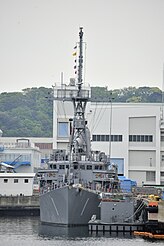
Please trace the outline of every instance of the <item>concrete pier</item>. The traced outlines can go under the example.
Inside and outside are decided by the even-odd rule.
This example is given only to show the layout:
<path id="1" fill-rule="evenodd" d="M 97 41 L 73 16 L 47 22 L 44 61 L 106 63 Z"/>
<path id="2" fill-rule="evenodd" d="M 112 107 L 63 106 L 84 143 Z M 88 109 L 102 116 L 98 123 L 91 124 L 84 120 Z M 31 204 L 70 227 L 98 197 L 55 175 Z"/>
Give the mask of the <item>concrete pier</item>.
<path id="1" fill-rule="evenodd" d="M 32 196 L 0 196 L 0 216 L 4 216 L 9 215 L 7 216 L 18 215 L 38 215 L 40 214 L 39 197 L 38 195 L 34 195 Z"/>

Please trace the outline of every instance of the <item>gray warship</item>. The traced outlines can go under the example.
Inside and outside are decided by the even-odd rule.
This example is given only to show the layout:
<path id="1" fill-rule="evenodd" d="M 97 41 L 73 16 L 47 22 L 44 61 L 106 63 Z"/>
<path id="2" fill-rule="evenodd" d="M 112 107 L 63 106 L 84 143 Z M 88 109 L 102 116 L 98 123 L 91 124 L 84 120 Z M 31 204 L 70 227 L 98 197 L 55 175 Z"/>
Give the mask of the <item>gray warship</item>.
<path id="1" fill-rule="evenodd" d="M 42 223 L 70 226 L 79 225 L 87 225 L 93 215 L 96 219 L 100 217 L 100 206 L 102 192 L 116 192 L 119 186 L 119 181 L 117 175 L 117 167 L 114 165 L 110 165 L 110 158 L 103 152 L 91 150 L 91 145 L 90 134 L 85 117 L 85 111 L 87 103 L 90 99 L 90 91 L 83 88 L 83 80 L 82 76 L 83 62 L 83 28 L 80 26 L 78 48 L 78 71 L 76 84 L 71 89 L 63 88 L 58 89 L 56 95 L 53 95 L 53 100 L 59 100 L 72 101 L 74 114 L 73 119 L 69 119 L 72 125 L 72 130 L 70 136 L 69 147 L 68 154 L 66 150 L 59 149 L 53 150 L 53 154 L 50 159 L 47 170 L 43 170 L 43 173 L 40 172 L 41 177 L 40 208 L 40 219 Z"/>

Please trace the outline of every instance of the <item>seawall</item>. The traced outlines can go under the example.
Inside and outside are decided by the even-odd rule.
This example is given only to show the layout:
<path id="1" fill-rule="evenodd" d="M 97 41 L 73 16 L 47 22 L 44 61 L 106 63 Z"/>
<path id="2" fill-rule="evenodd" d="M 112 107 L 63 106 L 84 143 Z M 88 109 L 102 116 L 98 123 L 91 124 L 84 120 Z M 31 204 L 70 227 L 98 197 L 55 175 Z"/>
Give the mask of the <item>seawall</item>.
<path id="1" fill-rule="evenodd" d="M 36 215 L 36 216 L 40 214 L 39 196 L 38 195 L 34 195 L 32 196 L 0 196 L 0 216 L 6 216 L 6 215 L 10 216 L 14 216 L 19 215 L 19 216 L 28 215 Z"/>

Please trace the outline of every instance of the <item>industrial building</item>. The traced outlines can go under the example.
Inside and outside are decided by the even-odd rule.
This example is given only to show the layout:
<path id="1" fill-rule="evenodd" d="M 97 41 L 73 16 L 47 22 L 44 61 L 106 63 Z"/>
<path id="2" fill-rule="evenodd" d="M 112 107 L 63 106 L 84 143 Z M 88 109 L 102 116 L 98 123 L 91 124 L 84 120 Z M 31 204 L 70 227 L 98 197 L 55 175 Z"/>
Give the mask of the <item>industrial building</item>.
<path id="1" fill-rule="evenodd" d="M 162 105 L 158 103 L 114 103 L 110 100 L 109 102 L 87 102 L 86 115 L 87 123 L 90 130 L 92 149 L 102 151 L 110 156 L 111 163 L 114 163 L 118 165 L 118 171 L 119 175 L 123 175 L 133 180 L 136 180 L 138 185 L 148 184 L 149 185 L 164 185 L 164 135 L 163 112 Z M 72 102 L 65 100 L 57 100 L 58 94 L 64 93 L 63 94 L 58 97 L 64 96 L 70 91 L 74 91 L 75 90 L 74 86 L 62 86 L 62 90 L 57 85 L 54 89 L 54 96 L 56 100 L 54 100 L 53 138 L 53 149 L 68 149 L 69 140 L 73 115 L 73 106 Z"/>
<path id="2" fill-rule="evenodd" d="M 25 196 L 32 196 L 33 194 L 33 185 L 35 174 L 36 173 L 9 173 L 5 172 L 7 173 L 0 173 L 0 195 L 3 196 L 16 196 L 20 195 Z"/>

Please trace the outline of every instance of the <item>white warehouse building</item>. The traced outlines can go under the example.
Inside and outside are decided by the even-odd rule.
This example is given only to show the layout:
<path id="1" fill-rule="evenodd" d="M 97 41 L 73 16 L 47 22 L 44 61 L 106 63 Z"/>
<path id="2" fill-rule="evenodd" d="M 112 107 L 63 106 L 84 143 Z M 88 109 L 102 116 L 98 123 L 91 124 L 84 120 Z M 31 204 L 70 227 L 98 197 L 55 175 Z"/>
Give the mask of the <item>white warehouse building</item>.
<path id="1" fill-rule="evenodd" d="M 0 196 L 19 196 L 17 195 L 32 196 L 33 194 L 33 185 L 35 174 L 36 173 L 0 173 Z"/>
<path id="2" fill-rule="evenodd" d="M 37 146 L 36 146 L 27 139 L 21 138 L 22 139 L 10 138 L 5 138 L 1 137 L 0 140 L 0 164 L 5 163 L 13 166 L 14 170 L 19 173 L 31 173 L 35 172 L 35 169 L 39 168 L 41 164 L 41 152 Z M 0 171 L 1 173 L 1 169 L 0 167 Z"/>
<path id="3" fill-rule="evenodd" d="M 162 117 L 163 113 L 161 104 L 157 103 L 119 103 L 105 102 L 101 103 L 97 102 L 87 102 L 86 117 L 90 131 L 92 144 L 92 150 L 98 150 L 110 155 L 111 162 L 118 164 L 118 171 L 119 175 L 123 175 L 133 180 L 136 180 L 138 185 L 148 184 L 149 185 L 164 185 L 164 127 Z M 69 119 L 73 117 L 73 107 L 72 102 L 64 101 L 54 100 L 53 136 L 53 149 L 68 149 L 68 145 L 72 123 Z M 73 86 L 67 86 L 64 88 L 69 90 L 73 88 Z M 55 87 L 54 94 L 59 90 L 59 87 Z"/>

